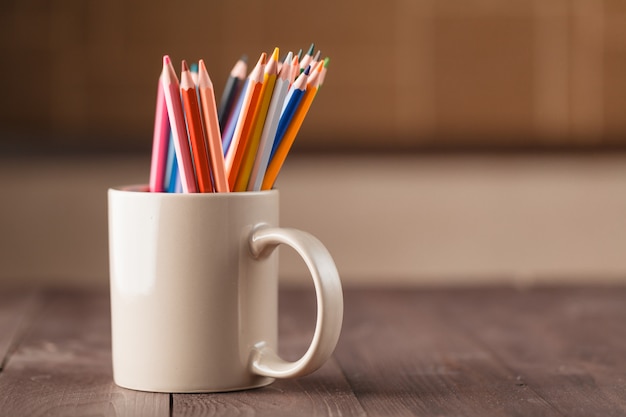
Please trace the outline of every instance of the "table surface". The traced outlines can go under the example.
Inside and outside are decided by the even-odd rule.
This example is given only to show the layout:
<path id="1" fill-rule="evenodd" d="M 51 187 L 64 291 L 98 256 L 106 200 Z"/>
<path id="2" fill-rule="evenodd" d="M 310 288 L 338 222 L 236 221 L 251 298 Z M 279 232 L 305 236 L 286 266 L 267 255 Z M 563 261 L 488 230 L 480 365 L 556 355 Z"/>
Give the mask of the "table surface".
<path id="1" fill-rule="evenodd" d="M 554 416 L 626 415 L 626 287 L 564 287 L 556 288 L 384 289 L 346 289 L 344 323 L 340 340 L 332 358 L 314 374 L 294 380 L 279 380 L 262 389 L 220 394 L 162 394 L 138 392 L 118 387 L 112 382 L 109 297 L 107 290 L 17 290 L 0 292 L 0 416 L 143 416 L 247 415 L 262 416 L 499 416 L 503 415 Z M 280 291 L 280 352 L 287 358 L 294 359 L 304 352 L 312 336 L 315 309 L 313 289 Z"/>

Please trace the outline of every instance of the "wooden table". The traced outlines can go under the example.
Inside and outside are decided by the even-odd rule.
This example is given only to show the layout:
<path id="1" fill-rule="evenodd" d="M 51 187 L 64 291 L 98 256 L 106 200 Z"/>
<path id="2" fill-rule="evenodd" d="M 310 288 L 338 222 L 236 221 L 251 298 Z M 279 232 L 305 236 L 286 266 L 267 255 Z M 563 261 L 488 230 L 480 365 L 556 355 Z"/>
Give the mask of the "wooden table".
<path id="1" fill-rule="evenodd" d="M 626 288 L 569 287 L 525 289 L 497 288 L 480 289 L 346 290 L 344 327 L 337 349 L 329 362 L 312 375 L 297 380 L 281 380 L 263 389 L 221 394 L 159 394 L 130 391 L 113 385 L 111 366 L 109 302 L 108 291 L 57 290 L 39 291 L 5 291 L 0 294 L 0 416 L 143 416 L 247 415 L 264 416 L 473 416 L 512 415 L 535 416 L 626 416 Z M 290 359 L 300 355 L 310 341 L 315 311 L 312 289 L 282 291 L 281 296 L 281 352 Z"/>

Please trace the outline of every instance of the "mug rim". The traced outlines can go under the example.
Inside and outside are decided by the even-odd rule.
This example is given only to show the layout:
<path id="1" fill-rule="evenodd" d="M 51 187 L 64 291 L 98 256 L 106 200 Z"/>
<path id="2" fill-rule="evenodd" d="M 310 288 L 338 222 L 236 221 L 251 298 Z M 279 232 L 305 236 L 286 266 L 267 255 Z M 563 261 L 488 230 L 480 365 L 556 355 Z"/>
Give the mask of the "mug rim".
<path id="1" fill-rule="evenodd" d="M 115 186 L 109 187 L 109 191 L 115 192 L 139 194 L 155 195 L 184 197 L 185 198 L 197 198 L 201 196 L 205 198 L 210 195 L 212 199 L 216 196 L 241 195 L 253 196 L 256 195 L 264 195 L 277 194 L 279 190 L 274 188 L 270 190 L 252 191 L 215 192 L 209 193 L 182 193 L 160 192 L 149 192 L 149 184 L 140 183 L 138 184 L 134 184 Z"/>

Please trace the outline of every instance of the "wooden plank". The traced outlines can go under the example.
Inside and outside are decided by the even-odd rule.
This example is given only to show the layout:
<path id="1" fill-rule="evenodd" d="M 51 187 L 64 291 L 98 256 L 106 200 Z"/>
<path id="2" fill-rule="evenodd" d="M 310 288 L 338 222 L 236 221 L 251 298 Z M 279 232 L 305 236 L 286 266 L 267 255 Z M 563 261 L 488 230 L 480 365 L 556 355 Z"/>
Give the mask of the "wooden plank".
<path id="1" fill-rule="evenodd" d="M 114 386 L 111 373 L 109 300 L 107 292 L 46 292 L 36 299 L 26 295 L 0 295 L 0 346 L 9 353 L 5 368 L 0 371 L 0 416 L 29 415 L 154 415 L 174 415 L 336 416 L 340 415 L 373 416 L 484 416 L 517 415 L 549 416 L 626 415 L 626 388 L 626 288 L 571 288 L 520 290 L 483 288 L 455 290 L 349 290 L 345 292 L 345 317 L 342 335 L 332 360 L 310 376 L 292 380 L 280 380 L 262 389 L 222 394 L 154 394 L 127 390 Z M 312 337 L 315 312 L 314 296 L 311 290 L 281 292 L 280 318 L 281 354 L 289 360 L 302 355 Z"/>
<path id="2" fill-rule="evenodd" d="M 0 415 L 13 416 L 27 415 L 31 416 L 44 415 L 48 416 L 123 415 L 134 416 L 138 415 L 169 416 L 169 395 L 137 392 L 116 387 L 112 380 L 109 299 L 108 294 L 104 292 L 95 293 L 78 291 L 74 292 L 46 292 L 42 308 L 0 375 Z"/>
<path id="3" fill-rule="evenodd" d="M 36 292 L 24 290 L 11 290 L 0 293 L 0 372 L 1 372 L 7 360 L 13 346 L 17 344 L 21 334 L 28 326 L 34 312 L 41 303 L 40 298 Z"/>
<path id="4" fill-rule="evenodd" d="M 626 414 L 626 359 L 626 288 L 577 288 L 537 289 L 527 292 L 476 292 L 463 294 L 465 304 L 471 304 L 475 308 L 463 309 L 458 304 L 449 316 L 461 325 L 463 331 L 481 344 L 514 373 L 519 384 L 526 386 L 551 405 L 558 414 L 573 416 L 601 415 L 606 416 Z"/>
<path id="5" fill-rule="evenodd" d="M 302 416 L 365 416 L 365 412 L 354 395 L 350 386 L 335 360 L 331 358 L 325 365 L 310 375 L 298 379 L 278 380 L 265 388 L 237 392 L 209 394 L 173 394 L 172 416 L 228 416 L 232 415 L 261 417 Z M 280 317 L 279 324 L 280 342 L 279 351 L 285 359 L 294 360 L 303 354 L 311 341 L 315 320 L 315 294 L 311 291 L 303 290 L 280 291 Z"/>
<path id="6" fill-rule="evenodd" d="M 368 416 L 475 416 L 522 415 L 546 416 L 555 414 L 552 405 L 516 378 L 516 374 L 505 366 L 491 351 L 467 336 L 456 317 L 453 321 L 448 317 L 450 309 L 467 310 L 481 307 L 471 301 L 465 302 L 463 296 L 451 297 L 454 291 L 368 291 L 350 291 L 346 295 L 346 313 L 344 331 L 335 358 Z"/>

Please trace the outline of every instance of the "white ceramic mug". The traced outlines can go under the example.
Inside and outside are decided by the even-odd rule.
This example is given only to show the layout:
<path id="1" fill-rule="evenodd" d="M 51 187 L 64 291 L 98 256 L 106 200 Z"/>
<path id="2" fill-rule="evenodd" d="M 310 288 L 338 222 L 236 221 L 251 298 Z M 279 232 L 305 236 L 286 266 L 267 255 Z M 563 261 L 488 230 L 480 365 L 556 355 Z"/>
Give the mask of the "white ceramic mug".
<path id="1" fill-rule="evenodd" d="M 144 185 L 108 189 L 110 275 L 113 371 L 116 384 L 130 389 L 159 392 L 209 392 L 239 390 L 267 385 L 275 379 L 303 376 L 319 368 L 332 354 L 340 333 L 343 315 L 343 299 L 340 279 L 331 255 L 318 239 L 303 231 L 278 227 L 279 195 L 277 190 L 255 192 L 188 194 L 149 193 Z M 278 261 L 275 247 L 283 243 L 296 250 L 308 266 L 314 282 L 317 300 L 317 318 L 313 339 L 307 351 L 299 360 L 292 362 L 281 359 L 277 353 L 278 303 Z"/>

